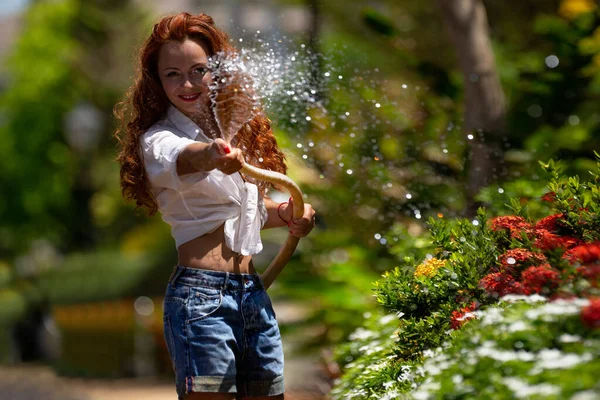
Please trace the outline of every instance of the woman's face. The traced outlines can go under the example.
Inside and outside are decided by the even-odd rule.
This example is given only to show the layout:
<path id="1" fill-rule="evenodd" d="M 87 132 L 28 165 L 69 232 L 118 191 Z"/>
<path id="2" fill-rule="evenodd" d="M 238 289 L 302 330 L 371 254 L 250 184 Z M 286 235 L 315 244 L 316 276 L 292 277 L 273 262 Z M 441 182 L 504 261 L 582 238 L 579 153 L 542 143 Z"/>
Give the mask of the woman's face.
<path id="1" fill-rule="evenodd" d="M 171 103 L 184 114 L 188 116 L 204 111 L 208 102 L 208 85 L 210 81 L 210 75 L 206 68 L 208 61 L 208 48 L 203 44 L 187 39 L 182 42 L 172 41 L 165 43 L 159 51 L 158 64 L 158 73 L 164 90 Z"/>

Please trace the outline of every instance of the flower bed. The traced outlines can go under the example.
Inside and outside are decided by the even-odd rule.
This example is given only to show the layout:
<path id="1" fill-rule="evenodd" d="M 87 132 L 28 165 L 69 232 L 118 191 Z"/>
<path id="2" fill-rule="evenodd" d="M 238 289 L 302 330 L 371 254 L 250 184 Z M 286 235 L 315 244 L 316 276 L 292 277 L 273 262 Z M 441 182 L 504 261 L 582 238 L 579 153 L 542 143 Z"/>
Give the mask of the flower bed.
<path id="1" fill-rule="evenodd" d="M 383 309 L 381 313 L 367 318 L 364 326 L 355 332 L 348 343 L 337 348 L 336 358 L 344 372 L 331 393 L 334 399 L 389 399 L 405 396 L 418 399 L 441 398 L 600 398 L 600 385 L 597 377 L 600 370 L 600 179 L 597 170 L 590 182 L 582 183 L 577 177 L 563 178 L 553 161 L 543 167 L 551 174 L 548 191 L 540 200 L 549 204 L 552 214 L 536 221 L 530 220 L 524 207 L 516 199 L 511 202 L 512 215 L 489 218 L 482 209 L 474 220 L 429 220 L 431 235 L 437 250 L 416 267 L 398 268 L 385 274 L 375 285 L 376 296 Z"/>

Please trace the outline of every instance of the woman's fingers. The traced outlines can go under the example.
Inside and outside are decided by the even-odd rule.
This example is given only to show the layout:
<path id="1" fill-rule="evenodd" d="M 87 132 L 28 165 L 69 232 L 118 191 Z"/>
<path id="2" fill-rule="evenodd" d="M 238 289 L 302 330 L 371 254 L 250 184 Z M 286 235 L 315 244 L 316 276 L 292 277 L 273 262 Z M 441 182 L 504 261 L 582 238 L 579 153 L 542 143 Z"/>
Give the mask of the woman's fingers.
<path id="1" fill-rule="evenodd" d="M 230 149 L 230 152 L 227 154 L 221 154 L 216 157 L 215 162 L 216 168 L 226 174 L 232 174 L 238 171 L 243 167 L 244 163 L 243 154 L 242 156 L 241 150 L 233 148 L 235 149 Z"/>
<path id="2" fill-rule="evenodd" d="M 221 154 L 227 154 L 231 153 L 231 149 L 229 145 L 223 140 L 224 139 L 218 138 L 214 140 L 214 144 L 216 145 L 218 153 Z"/>
<path id="3" fill-rule="evenodd" d="M 302 217 L 297 219 L 292 220 L 292 224 L 290 224 L 290 234 L 297 237 L 303 237 L 307 235 L 314 228 L 315 224 L 315 212 L 310 204 L 304 204 L 304 213 Z"/>

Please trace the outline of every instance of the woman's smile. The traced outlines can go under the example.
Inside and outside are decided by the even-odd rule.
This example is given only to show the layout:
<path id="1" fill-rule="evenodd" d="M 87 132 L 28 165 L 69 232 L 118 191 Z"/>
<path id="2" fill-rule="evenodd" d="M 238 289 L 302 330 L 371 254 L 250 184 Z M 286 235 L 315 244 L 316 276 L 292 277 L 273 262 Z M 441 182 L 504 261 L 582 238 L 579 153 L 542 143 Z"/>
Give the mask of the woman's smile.
<path id="1" fill-rule="evenodd" d="M 200 93 L 196 93 L 194 94 L 178 95 L 179 98 L 186 102 L 193 102 L 199 98 L 200 97 Z"/>

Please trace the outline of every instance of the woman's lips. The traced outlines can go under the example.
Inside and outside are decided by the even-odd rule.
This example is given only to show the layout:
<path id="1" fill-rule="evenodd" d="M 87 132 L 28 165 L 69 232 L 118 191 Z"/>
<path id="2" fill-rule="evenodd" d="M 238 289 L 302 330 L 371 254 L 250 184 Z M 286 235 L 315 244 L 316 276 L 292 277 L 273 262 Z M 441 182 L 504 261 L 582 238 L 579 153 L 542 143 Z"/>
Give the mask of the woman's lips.
<path id="1" fill-rule="evenodd" d="M 186 102 L 193 102 L 199 98 L 200 94 L 198 92 L 197 94 L 183 95 L 178 95 L 179 98 Z"/>

